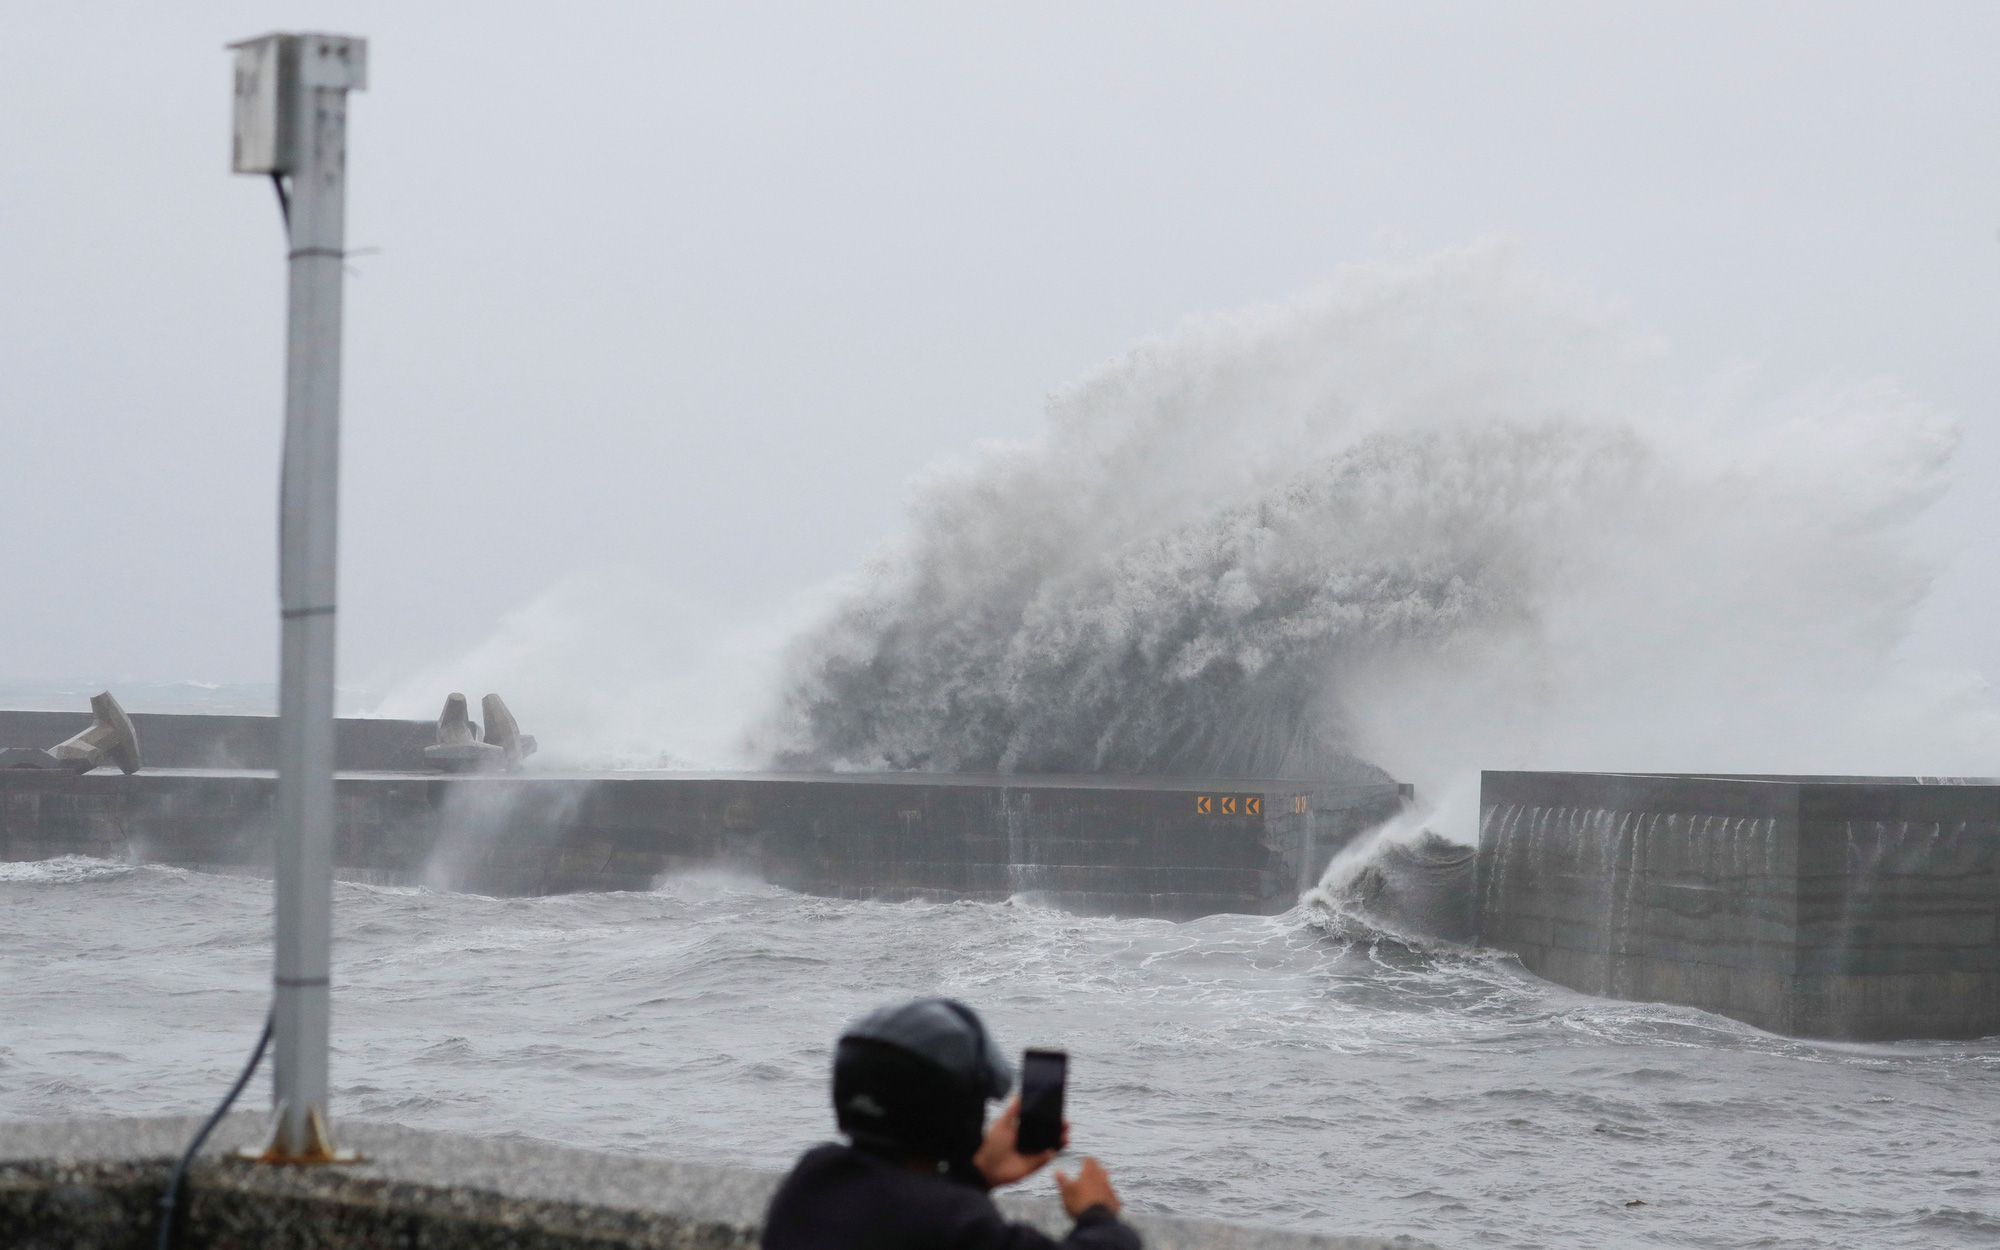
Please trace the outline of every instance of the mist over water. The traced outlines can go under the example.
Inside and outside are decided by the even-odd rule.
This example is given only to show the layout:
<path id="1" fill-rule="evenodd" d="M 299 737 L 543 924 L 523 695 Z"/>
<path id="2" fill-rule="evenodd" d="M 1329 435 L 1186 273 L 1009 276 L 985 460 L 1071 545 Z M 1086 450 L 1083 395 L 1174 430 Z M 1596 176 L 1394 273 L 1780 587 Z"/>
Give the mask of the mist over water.
<path id="1" fill-rule="evenodd" d="M 1901 671 L 1893 654 L 1935 571 L 1909 525 L 1943 491 L 1955 434 L 1949 422 L 1888 384 L 1764 400 L 1743 375 L 1692 385 L 1622 311 L 1495 242 L 1429 256 L 1381 258 L 1287 303 L 1191 321 L 1053 396 L 1043 438 L 937 471 L 918 488 L 909 535 L 869 569 L 861 587 L 795 649 L 785 711 L 766 738 L 776 757 L 830 766 L 1276 775 L 1366 771 L 1362 760 L 1433 791 L 1480 767 L 1969 772 L 1991 770 L 2000 746 L 1993 706 L 1976 679 Z"/>
<path id="2" fill-rule="evenodd" d="M 1747 370 L 1702 376 L 1615 304 L 1540 269 L 1515 245 L 1488 242 L 1426 256 L 1389 252 L 1287 302 L 1191 320 L 1052 394 L 1042 436 L 935 468 L 914 485 L 908 528 L 853 577 L 756 632 L 708 621 L 630 578 L 577 578 L 510 620 L 474 654 L 410 680 L 383 710 L 429 716 L 446 688 L 503 689 L 548 745 L 547 762 L 1339 776 L 1411 779 L 1457 837 L 1472 835 L 1466 788 L 1479 767 L 1981 774 L 2000 766 L 2000 716 L 1981 679 L 1900 664 L 1895 652 L 1937 569 L 1911 525 L 1948 486 L 1952 422 L 1889 383 L 1771 395 Z"/>

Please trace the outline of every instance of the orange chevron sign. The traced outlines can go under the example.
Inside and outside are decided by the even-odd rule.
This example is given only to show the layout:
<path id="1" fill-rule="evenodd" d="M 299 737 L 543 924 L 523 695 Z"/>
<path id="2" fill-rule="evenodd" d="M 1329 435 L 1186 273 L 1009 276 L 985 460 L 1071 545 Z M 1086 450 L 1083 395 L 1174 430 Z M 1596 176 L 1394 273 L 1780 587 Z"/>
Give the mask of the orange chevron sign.
<path id="1" fill-rule="evenodd" d="M 1262 816 L 1262 795 L 1198 795 L 1195 800 L 1195 813 L 1201 815 L 1236 816 Z"/>

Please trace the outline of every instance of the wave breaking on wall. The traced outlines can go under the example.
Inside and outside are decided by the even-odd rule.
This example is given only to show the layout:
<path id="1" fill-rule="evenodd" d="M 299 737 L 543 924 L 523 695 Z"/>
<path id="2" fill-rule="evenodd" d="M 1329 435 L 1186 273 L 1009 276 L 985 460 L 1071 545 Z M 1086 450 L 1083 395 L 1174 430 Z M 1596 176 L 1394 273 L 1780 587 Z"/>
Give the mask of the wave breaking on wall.
<path id="1" fill-rule="evenodd" d="M 1767 399 L 1743 373 L 1695 384 L 1675 377 L 1666 345 L 1613 305 L 1534 266 L 1517 247 L 1496 241 L 1426 256 L 1392 256 L 1344 270 L 1324 287 L 1281 304 L 1191 321 L 1053 395 L 1043 436 L 934 470 L 916 486 L 908 533 L 869 565 L 850 594 L 788 649 L 782 706 L 753 732 L 762 756 L 792 767 L 1365 778 L 1389 773 L 1441 788 L 1482 767 L 1812 769 L 1991 768 L 2000 736 L 1984 685 L 1967 676 L 1903 672 L 1892 655 L 1935 572 L 1909 525 L 1943 491 L 1956 433 L 1948 421 L 1887 383 Z"/>

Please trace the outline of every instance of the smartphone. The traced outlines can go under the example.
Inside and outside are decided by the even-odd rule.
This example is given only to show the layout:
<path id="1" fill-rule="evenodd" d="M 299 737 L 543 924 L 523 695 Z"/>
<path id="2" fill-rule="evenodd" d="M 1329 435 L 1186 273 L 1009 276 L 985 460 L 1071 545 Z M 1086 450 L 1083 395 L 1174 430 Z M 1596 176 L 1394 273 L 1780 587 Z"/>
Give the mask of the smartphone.
<path id="1" fill-rule="evenodd" d="M 1066 1051 L 1029 1049 L 1023 1053 L 1020 1111 L 1017 1129 L 1017 1149 L 1021 1154 L 1030 1155 L 1062 1146 L 1067 1057 Z"/>

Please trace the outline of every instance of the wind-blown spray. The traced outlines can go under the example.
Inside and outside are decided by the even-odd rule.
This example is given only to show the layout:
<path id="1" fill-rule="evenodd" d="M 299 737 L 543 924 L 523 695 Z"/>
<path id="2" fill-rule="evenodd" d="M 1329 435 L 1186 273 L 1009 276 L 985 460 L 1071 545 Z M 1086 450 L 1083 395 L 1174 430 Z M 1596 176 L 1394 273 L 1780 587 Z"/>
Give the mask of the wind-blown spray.
<path id="1" fill-rule="evenodd" d="M 909 536 L 872 566 L 859 589 L 795 646 L 784 706 L 759 739 L 774 759 L 829 767 L 1361 776 L 1380 766 L 1439 795 L 1480 767 L 1954 770 L 1990 769 L 2000 737 L 1981 685 L 1899 673 L 1890 655 L 1933 575 L 1907 524 L 1942 492 L 1955 435 L 1946 421 L 1887 385 L 1756 405 L 1737 378 L 1700 390 L 1671 379 L 1664 345 L 1586 291 L 1548 276 L 1501 243 L 1416 258 L 1393 257 L 1344 271 L 1326 287 L 1283 304 L 1199 321 L 1139 347 L 1052 398 L 1044 436 L 932 474 L 918 486 Z"/>
<path id="2" fill-rule="evenodd" d="M 1501 242 L 1423 256 L 1386 255 L 1285 303 L 1200 319 L 1135 348 L 1052 397 L 1041 436 L 933 470 L 916 484 L 908 529 L 785 645 L 693 642 L 670 597 L 585 578 L 556 589 L 459 664 L 432 671 L 389 705 L 427 712 L 448 688 L 502 689 L 559 761 L 1356 777 L 1394 774 L 1436 809 L 1414 824 L 1471 839 L 1481 767 L 1986 774 L 2000 761 L 2000 716 L 1977 677 L 1903 667 L 1893 655 L 1935 572 L 1909 524 L 1943 492 L 1956 434 L 1948 421 L 1887 383 L 1763 400 L 1741 372 L 1695 386 L 1677 377 L 1665 343 L 1581 286 L 1556 279 Z"/>

